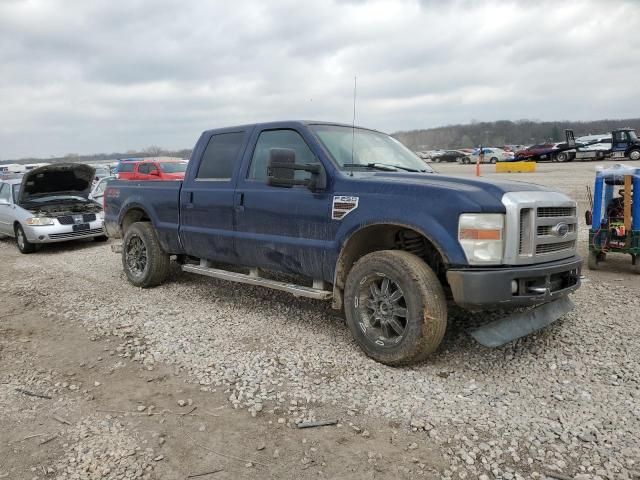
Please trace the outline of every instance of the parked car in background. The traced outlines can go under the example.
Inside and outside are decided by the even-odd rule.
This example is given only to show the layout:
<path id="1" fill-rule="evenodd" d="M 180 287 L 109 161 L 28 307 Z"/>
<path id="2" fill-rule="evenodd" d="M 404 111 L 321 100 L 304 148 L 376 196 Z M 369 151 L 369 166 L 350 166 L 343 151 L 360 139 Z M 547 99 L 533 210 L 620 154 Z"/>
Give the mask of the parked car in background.
<path id="1" fill-rule="evenodd" d="M 134 161 L 121 163 L 118 171 L 117 178 L 123 180 L 183 180 L 188 162 L 183 160 L 143 160 L 141 161 Z"/>
<path id="2" fill-rule="evenodd" d="M 550 157 L 551 161 L 556 162 L 565 162 L 572 161 L 575 157 L 576 149 L 571 149 L 567 150 L 568 145 L 566 142 L 554 143 Z"/>
<path id="3" fill-rule="evenodd" d="M 526 160 L 536 156 L 538 160 L 551 160 L 551 154 L 553 151 L 556 144 L 554 143 L 547 143 L 543 144 L 537 144 L 515 152 L 515 160 Z"/>
<path id="4" fill-rule="evenodd" d="M 111 176 L 110 168 L 104 165 L 100 165 L 95 167 L 95 171 L 94 180 L 96 182 L 105 177 L 107 177 Z"/>
<path id="5" fill-rule="evenodd" d="M 511 152 L 507 152 L 500 148 L 493 148 L 483 147 L 482 151 L 485 157 L 481 158 L 481 163 L 493 163 L 509 161 L 513 161 L 513 155 Z M 480 148 L 473 150 L 471 155 L 463 160 L 463 163 L 477 163 L 481 152 Z"/>
<path id="6" fill-rule="evenodd" d="M 58 242 L 81 238 L 92 238 L 97 241 L 107 241 L 104 229 L 102 207 L 88 198 L 95 172 L 94 168 L 84 164 L 57 164 L 38 168 L 25 173 L 22 179 L 4 180 L 0 182 L 0 236 L 14 237 L 19 251 L 26 254 L 34 252 L 38 244 Z"/>
<path id="7" fill-rule="evenodd" d="M 110 180 L 114 180 L 117 178 L 114 176 L 110 176 L 106 177 L 103 177 L 95 183 L 91 192 L 88 198 L 100 204 L 104 203 L 103 202 L 105 188 Z"/>
<path id="8" fill-rule="evenodd" d="M 463 159 L 466 155 L 460 151 L 456 150 L 445 150 L 440 152 L 436 155 L 431 157 L 432 161 L 437 163 L 442 162 L 456 162 L 461 163 Z"/>

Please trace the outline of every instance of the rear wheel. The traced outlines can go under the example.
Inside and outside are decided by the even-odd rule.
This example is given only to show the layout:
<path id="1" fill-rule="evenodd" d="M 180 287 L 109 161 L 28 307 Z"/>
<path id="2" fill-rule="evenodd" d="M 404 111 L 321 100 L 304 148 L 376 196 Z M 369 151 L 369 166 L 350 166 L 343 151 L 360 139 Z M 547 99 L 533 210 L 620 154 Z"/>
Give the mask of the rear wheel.
<path id="1" fill-rule="evenodd" d="M 16 245 L 20 252 L 24 254 L 28 254 L 32 253 L 36 251 L 36 245 L 28 241 L 23 229 L 20 225 L 15 225 L 15 233 Z"/>
<path id="2" fill-rule="evenodd" d="M 556 155 L 556 160 L 559 162 L 566 162 L 568 159 L 568 155 L 566 154 L 567 153 L 561 152 Z"/>
<path id="3" fill-rule="evenodd" d="M 443 338 L 447 322 L 447 307 L 444 292 L 436 275 L 422 259 L 408 252 L 387 250 L 371 253 L 361 258 L 348 274 L 345 291 L 345 313 L 348 325 L 356 341 L 366 354 L 379 362 L 394 366 L 421 361 L 436 350 Z"/>
<path id="4" fill-rule="evenodd" d="M 148 222 L 136 222 L 126 230 L 123 241 L 122 254 L 122 263 L 129 282 L 136 286 L 144 288 L 154 287 L 163 283 L 169 273 L 170 263 L 169 255 L 162 250 L 152 225 Z"/>

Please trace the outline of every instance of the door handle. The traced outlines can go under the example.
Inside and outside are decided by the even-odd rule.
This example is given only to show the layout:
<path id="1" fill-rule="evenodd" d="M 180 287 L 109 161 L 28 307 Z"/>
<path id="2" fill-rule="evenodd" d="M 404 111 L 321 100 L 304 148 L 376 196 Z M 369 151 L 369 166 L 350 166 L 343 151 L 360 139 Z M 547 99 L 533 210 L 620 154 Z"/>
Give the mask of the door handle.
<path id="1" fill-rule="evenodd" d="M 236 212 L 240 212 L 244 211 L 244 193 L 242 192 L 236 192 L 235 194 L 234 205 Z"/>
<path id="2" fill-rule="evenodd" d="M 194 207 L 193 202 L 193 196 L 194 198 L 193 192 L 188 192 L 187 199 L 187 200 L 184 205 L 185 209 L 191 209 Z"/>

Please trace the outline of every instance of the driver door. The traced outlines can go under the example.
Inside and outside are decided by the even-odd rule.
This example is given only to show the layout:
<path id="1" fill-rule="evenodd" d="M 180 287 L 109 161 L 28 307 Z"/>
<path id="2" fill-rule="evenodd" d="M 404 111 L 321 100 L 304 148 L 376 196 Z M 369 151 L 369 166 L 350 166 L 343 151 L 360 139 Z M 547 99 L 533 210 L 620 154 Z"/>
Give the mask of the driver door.
<path id="1" fill-rule="evenodd" d="M 236 188 L 235 199 L 236 251 L 243 262 L 251 266 L 303 275 L 319 279 L 327 276 L 325 261 L 327 251 L 333 247 L 332 229 L 330 228 L 332 195 L 328 186 L 325 191 L 313 192 L 303 186 L 284 188 L 267 185 L 267 166 L 271 148 L 285 148 L 295 150 L 297 164 L 321 164 L 301 134 L 297 130 L 281 128 L 256 131 L 253 137 L 253 150 L 248 152 L 243 171 Z M 303 179 L 310 175 L 307 171 L 296 171 L 296 179 Z"/>

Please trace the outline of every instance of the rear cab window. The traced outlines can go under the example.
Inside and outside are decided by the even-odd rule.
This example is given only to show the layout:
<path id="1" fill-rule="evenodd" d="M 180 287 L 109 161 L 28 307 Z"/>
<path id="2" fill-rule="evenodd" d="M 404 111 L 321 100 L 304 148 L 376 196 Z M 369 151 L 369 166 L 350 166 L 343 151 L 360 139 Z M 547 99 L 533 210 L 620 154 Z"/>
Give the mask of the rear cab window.
<path id="1" fill-rule="evenodd" d="M 213 134 L 210 138 L 204 151 L 201 160 L 196 176 L 196 180 L 203 181 L 230 181 L 239 162 L 239 157 L 245 138 L 245 131 L 238 131 Z"/>

